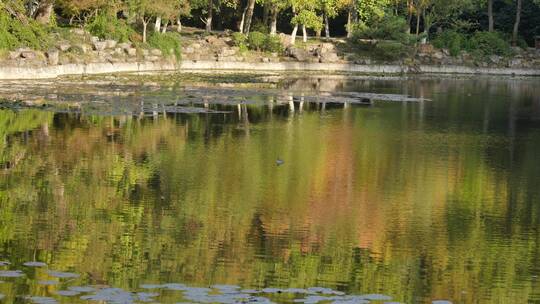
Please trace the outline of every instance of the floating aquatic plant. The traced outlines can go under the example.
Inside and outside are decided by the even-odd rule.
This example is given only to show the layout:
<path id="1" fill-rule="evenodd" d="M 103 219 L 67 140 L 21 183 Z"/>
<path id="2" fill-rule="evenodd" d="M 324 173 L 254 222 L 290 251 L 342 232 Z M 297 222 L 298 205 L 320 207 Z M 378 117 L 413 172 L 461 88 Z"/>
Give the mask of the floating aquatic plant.
<path id="1" fill-rule="evenodd" d="M 46 263 L 34 261 L 32 262 L 27 262 L 23 263 L 24 266 L 31 267 L 46 267 L 47 265 Z"/>
<path id="2" fill-rule="evenodd" d="M 5 271 L 0 271 L 0 277 L 21 277 L 25 275 L 22 271 L 18 270 L 7 270 Z"/>

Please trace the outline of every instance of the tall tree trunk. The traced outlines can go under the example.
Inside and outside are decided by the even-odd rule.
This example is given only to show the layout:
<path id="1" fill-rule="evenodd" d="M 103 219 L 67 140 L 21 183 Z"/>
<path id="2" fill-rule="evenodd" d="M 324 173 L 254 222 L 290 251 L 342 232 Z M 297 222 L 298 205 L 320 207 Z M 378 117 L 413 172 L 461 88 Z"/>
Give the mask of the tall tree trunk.
<path id="1" fill-rule="evenodd" d="M 328 40 L 330 37 L 330 28 L 329 19 L 327 14 L 324 14 L 325 30 L 325 35 Z"/>
<path id="2" fill-rule="evenodd" d="M 357 19 L 357 14 L 356 1 L 354 0 L 352 0 L 348 11 L 347 31 L 347 38 L 351 38 L 352 37 L 354 24 L 356 23 Z"/>
<path id="3" fill-rule="evenodd" d="M 307 42 L 307 30 L 305 25 L 302 25 L 303 37 L 303 41 L 304 43 Z"/>
<path id="4" fill-rule="evenodd" d="M 489 32 L 493 32 L 494 30 L 494 25 L 493 8 L 493 0 L 488 0 L 487 7 L 488 5 L 488 18 L 489 26 L 488 28 Z"/>
<path id="5" fill-rule="evenodd" d="M 420 8 L 417 8 L 417 12 L 416 16 L 417 20 L 416 21 L 416 34 L 417 38 L 418 38 L 420 31 L 420 24 L 421 12 Z"/>
<path id="6" fill-rule="evenodd" d="M 246 6 L 243 11 L 241 21 L 239 27 L 239 32 L 242 33 L 244 32 L 245 16 L 246 18 L 247 8 L 248 10 L 247 6 Z"/>
<path id="7" fill-rule="evenodd" d="M 245 34 L 249 34 L 251 26 L 254 10 L 255 4 L 255 0 L 248 0 L 247 7 L 246 16 L 243 33 Z"/>
<path id="8" fill-rule="evenodd" d="M 272 9 L 271 19 L 270 26 L 270 35 L 274 36 L 275 35 L 277 34 L 277 22 L 278 12 L 277 7 L 274 6 Z"/>
<path id="9" fill-rule="evenodd" d="M 413 4 L 412 0 L 407 0 L 407 13 L 408 11 L 407 20 L 407 29 L 408 27 L 407 33 L 410 34 L 411 32 L 411 24 L 413 16 Z"/>
<path id="10" fill-rule="evenodd" d="M 213 9 L 213 0 L 208 0 L 207 16 L 206 21 L 206 32 L 211 32 L 212 30 Z"/>
<path id="11" fill-rule="evenodd" d="M 264 25 L 268 25 L 269 21 L 270 13 L 270 7 L 266 1 L 263 7 L 263 23 Z"/>
<path id="12" fill-rule="evenodd" d="M 519 32 L 519 28 L 521 16 L 522 4 L 522 0 L 517 0 L 516 11 L 516 17 L 513 29 L 512 41 L 512 45 L 515 46 L 517 45 L 518 36 Z"/>
<path id="13" fill-rule="evenodd" d="M 167 21 L 163 24 L 162 31 L 160 32 L 165 33 L 166 33 L 168 25 L 169 22 Z"/>
<path id="14" fill-rule="evenodd" d="M 143 26 L 143 43 L 146 43 L 147 39 L 147 29 L 148 21 L 145 21 L 143 18 L 142 22 Z"/>
<path id="15" fill-rule="evenodd" d="M 181 32 L 182 30 L 182 25 L 180 17 L 178 17 L 177 20 L 177 32 Z"/>
<path id="16" fill-rule="evenodd" d="M 40 4 L 36 11 L 34 15 L 34 19 L 39 23 L 45 25 L 50 23 L 52 14 L 53 12 L 54 1 L 53 0 L 49 0 L 41 3 Z"/>
<path id="17" fill-rule="evenodd" d="M 297 33 L 298 29 L 298 24 L 295 24 L 295 25 L 292 32 L 291 37 L 291 41 L 290 41 L 293 46 L 295 43 Z"/>
<path id="18" fill-rule="evenodd" d="M 157 17 L 156 18 L 154 28 L 154 32 L 155 32 L 159 33 L 161 29 L 161 17 L 159 16 Z"/>

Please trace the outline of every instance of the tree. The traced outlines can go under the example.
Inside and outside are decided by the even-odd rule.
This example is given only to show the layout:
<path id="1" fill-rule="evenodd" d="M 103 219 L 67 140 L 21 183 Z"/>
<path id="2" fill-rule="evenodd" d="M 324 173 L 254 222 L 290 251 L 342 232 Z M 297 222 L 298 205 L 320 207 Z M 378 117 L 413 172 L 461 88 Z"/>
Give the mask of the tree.
<path id="1" fill-rule="evenodd" d="M 522 0 L 516 0 L 516 15 L 514 24 L 513 28 L 512 37 L 512 46 L 516 46 L 517 44 L 518 37 L 519 31 L 519 27 L 521 19 L 522 4 Z"/>

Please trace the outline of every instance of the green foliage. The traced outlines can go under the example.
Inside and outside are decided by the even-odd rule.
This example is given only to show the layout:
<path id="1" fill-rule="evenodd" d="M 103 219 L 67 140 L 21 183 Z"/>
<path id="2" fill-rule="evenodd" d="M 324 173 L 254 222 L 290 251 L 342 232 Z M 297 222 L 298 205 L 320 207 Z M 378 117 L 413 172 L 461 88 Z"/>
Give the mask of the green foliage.
<path id="1" fill-rule="evenodd" d="M 169 56 L 174 55 L 177 59 L 181 59 L 181 38 L 179 34 L 172 32 L 167 33 L 154 33 L 149 37 L 148 41 L 148 45 L 154 48 L 160 49 L 164 55 Z"/>
<path id="2" fill-rule="evenodd" d="M 467 36 L 457 31 L 453 30 L 448 30 L 443 32 L 436 36 L 436 37 L 432 42 L 433 45 L 438 48 L 443 48 L 448 49 L 451 55 L 455 56 L 459 55 L 461 51 L 465 49 L 468 42 Z"/>
<path id="3" fill-rule="evenodd" d="M 373 54 L 377 57 L 384 60 L 396 60 L 407 56 L 408 47 L 401 42 L 391 41 L 381 41 L 376 44 Z"/>
<path id="4" fill-rule="evenodd" d="M 245 34 L 238 32 L 236 32 L 232 34 L 232 40 L 235 46 L 239 47 L 240 51 L 243 52 L 244 52 L 248 50 L 247 37 Z"/>
<path id="5" fill-rule="evenodd" d="M 265 34 L 269 34 L 269 27 L 264 23 L 257 19 L 251 27 L 251 31 L 256 32 L 264 33 Z"/>
<path id="6" fill-rule="evenodd" d="M 247 40 L 247 47 L 252 50 L 271 52 L 276 52 L 278 53 L 283 51 L 283 46 L 279 37 L 266 34 L 258 32 L 250 32 L 248 36 L 238 33 L 233 34 L 233 40 L 236 46 L 238 46 L 242 49 L 243 46 L 246 46 L 246 38 Z"/>
<path id="7" fill-rule="evenodd" d="M 248 44 L 250 49 L 258 50 L 262 50 L 265 43 L 266 37 L 266 36 L 268 36 L 263 33 L 253 31 L 255 32 L 250 32 L 247 39 L 248 40 Z"/>
<path id="8" fill-rule="evenodd" d="M 318 16 L 314 11 L 310 10 L 303 10 L 291 20 L 292 24 L 300 24 L 304 25 L 308 28 L 312 29 L 316 31 L 320 31 L 323 27 L 323 23 L 322 16 Z"/>
<path id="9" fill-rule="evenodd" d="M 96 16 L 93 19 L 86 27 L 87 30 L 94 35 L 102 39 L 112 39 L 116 40 L 120 42 L 125 42 L 130 41 L 133 35 L 134 31 L 124 20 L 120 20 L 113 15 L 109 13 L 101 13 Z"/>
<path id="10" fill-rule="evenodd" d="M 49 48 L 51 44 L 51 40 L 49 36 L 49 32 L 47 27 L 39 24 L 32 20 L 29 20 L 27 25 L 23 25 L 21 21 L 15 18 L 13 18 L 8 14 L 2 10 L 0 10 L 0 49 L 6 49 L 11 50 L 20 47 L 27 47 L 38 50 L 43 50 Z"/>
<path id="11" fill-rule="evenodd" d="M 275 36 L 267 35 L 265 40 L 264 43 L 264 50 L 270 52 L 277 53 L 281 53 L 283 50 L 283 46 L 281 41 L 279 37 Z"/>
<path id="12" fill-rule="evenodd" d="M 501 33 L 493 32 L 476 32 L 471 36 L 469 36 L 454 30 L 448 30 L 439 34 L 433 41 L 433 45 L 438 48 L 447 48 L 452 56 L 457 56 L 463 51 L 467 51 L 478 57 L 481 57 L 491 55 L 508 56 L 512 54 L 511 48 L 509 42 L 505 39 Z"/>
<path id="13" fill-rule="evenodd" d="M 410 36 L 407 32 L 408 29 L 407 22 L 404 18 L 398 16 L 386 15 L 384 18 L 375 20 L 369 24 L 362 22 L 356 25 L 353 34 L 353 39 L 366 39 L 389 40 L 398 41 L 402 43 L 408 43 Z"/>
<path id="14" fill-rule="evenodd" d="M 512 54 L 511 46 L 509 42 L 503 38 L 502 34 L 495 32 L 475 32 L 471 38 L 469 44 L 469 49 L 476 51 L 484 55 L 488 55 L 493 54 L 503 56 L 508 56 Z"/>

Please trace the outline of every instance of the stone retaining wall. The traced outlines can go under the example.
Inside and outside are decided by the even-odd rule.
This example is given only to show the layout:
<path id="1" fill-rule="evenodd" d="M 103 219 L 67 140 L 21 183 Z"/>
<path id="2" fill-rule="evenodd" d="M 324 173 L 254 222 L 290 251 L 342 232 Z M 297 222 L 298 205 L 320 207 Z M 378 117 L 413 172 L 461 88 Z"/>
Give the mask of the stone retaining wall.
<path id="1" fill-rule="evenodd" d="M 184 61 L 178 64 L 167 62 L 104 63 L 71 64 L 37 67 L 0 66 L 0 80 L 33 79 L 48 79 L 68 75 L 88 75 L 101 74 L 165 71 L 178 71 L 182 72 L 199 70 L 226 71 L 262 72 L 267 71 L 273 72 L 294 71 L 302 72 L 306 71 L 360 73 L 371 74 L 400 74 L 407 73 L 460 74 L 508 75 L 525 76 L 540 76 L 540 69 L 510 68 L 492 68 L 457 66 L 435 66 L 423 65 L 414 67 L 395 65 L 366 65 L 335 63 L 313 63 L 291 62 L 259 63 L 210 61 Z"/>

